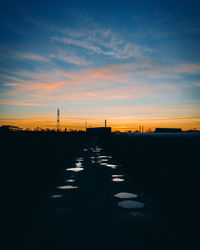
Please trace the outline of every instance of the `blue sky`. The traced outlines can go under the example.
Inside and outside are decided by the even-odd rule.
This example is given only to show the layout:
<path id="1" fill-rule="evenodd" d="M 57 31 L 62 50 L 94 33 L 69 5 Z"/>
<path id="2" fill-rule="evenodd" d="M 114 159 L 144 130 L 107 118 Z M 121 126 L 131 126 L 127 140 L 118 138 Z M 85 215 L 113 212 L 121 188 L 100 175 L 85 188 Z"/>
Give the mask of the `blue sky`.
<path id="1" fill-rule="evenodd" d="M 86 119 L 91 126 L 99 125 L 106 118 L 114 128 L 123 130 L 136 128 L 141 123 L 148 127 L 165 126 L 189 128 L 200 127 L 200 90 L 200 19 L 198 11 L 200 4 L 196 1 L 115 1 L 41 1 L 6 1 L 1 8 L 0 41 L 0 108 L 1 124 L 15 124 L 25 127 L 55 127 L 55 121 L 56 107 L 61 108 L 62 127 L 82 128 Z"/>

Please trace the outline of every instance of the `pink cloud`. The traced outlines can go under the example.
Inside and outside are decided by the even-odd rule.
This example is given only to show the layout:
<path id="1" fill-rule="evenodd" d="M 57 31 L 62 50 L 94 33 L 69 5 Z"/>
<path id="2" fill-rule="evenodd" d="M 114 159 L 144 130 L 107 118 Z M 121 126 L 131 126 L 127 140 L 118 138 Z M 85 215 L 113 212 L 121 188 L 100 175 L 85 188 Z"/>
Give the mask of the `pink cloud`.
<path id="1" fill-rule="evenodd" d="M 0 100 L 0 105 L 10 105 L 25 106 L 44 106 L 47 104 L 34 103 L 22 102 L 12 101 L 4 100 Z"/>

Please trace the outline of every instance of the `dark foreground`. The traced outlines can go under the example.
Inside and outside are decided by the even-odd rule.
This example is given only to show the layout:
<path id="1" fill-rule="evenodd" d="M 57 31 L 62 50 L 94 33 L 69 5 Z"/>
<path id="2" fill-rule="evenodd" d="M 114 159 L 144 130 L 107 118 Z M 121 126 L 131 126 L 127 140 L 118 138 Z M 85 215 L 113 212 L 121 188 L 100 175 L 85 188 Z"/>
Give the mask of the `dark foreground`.
<path id="1" fill-rule="evenodd" d="M 90 250 L 97 249 L 113 249 L 118 250 L 141 249 L 177 249 L 184 249 L 182 241 L 170 225 L 161 214 L 158 206 L 153 202 L 149 196 L 136 186 L 134 182 L 127 175 L 122 166 L 118 165 L 113 159 L 111 155 L 107 155 L 97 143 L 96 139 L 92 139 L 77 155 L 72 162 L 66 165 L 55 186 L 52 187 L 50 191 L 46 193 L 39 203 L 32 211 L 29 217 L 12 236 L 5 246 L 5 249 L 50 249 Z"/>
<path id="2" fill-rule="evenodd" d="M 37 205 L 44 193 L 48 191 L 62 170 L 65 163 L 71 161 L 83 145 L 85 141 L 85 135 L 80 133 L 53 133 L 31 132 L 9 132 L 7 133 L 0 133 L 1 148 L 0 171 L 0 192 L 1 196 L 0 217 L 1 236 L 0 247 L 1 250 L 1 243 L 3 242 L 12 235 L 30 214 L 32 208 Z"/>
<path id="3" fill-rule="evenodd" d="M 119 135 L 114 135 L 102 138 L 101 142 L 106 151 L 112 154 L 124 167 L 133 180 L 146 191 L 161 208 L 162 213 L 172 224 L 182 235 L 183 241 L 186 245 L 188 249 L 195 249 L 199 244 L 199 222 L 200 217 L 199 213 L 200 209 L 199 193 L 200 189 L 200 169 L 199 165 L 200 133 L 188 136 L 187 133 L 180 136 L 156 136 L 143 136 L 139 135 L 134 137 Z"/>
<path id="4" fill-rule="evenodd" d="M 103 138 L 99 141 L 95 138 L 88 138 L 83 134 L 39 134 L 9 135 L 3 136 L 4 144 L 2 158 L 6 163 L 1 169 L 2 215 L 1 225 L 4 233 L 2 239 L 2 249 L 68 249 L 72 250 L 93 249 L 145 249 L 157 249 L 161 250 L 174 249 L 194 249 L 196 242 L 196 236 L 195 221 L 198 217 L 198 184 L 199 175 L 198 166 L 196 162 L 198 150 L 199 139 L 177 140 L 157 140 L 141 138 L 127 138 L 115 135 Z"/>

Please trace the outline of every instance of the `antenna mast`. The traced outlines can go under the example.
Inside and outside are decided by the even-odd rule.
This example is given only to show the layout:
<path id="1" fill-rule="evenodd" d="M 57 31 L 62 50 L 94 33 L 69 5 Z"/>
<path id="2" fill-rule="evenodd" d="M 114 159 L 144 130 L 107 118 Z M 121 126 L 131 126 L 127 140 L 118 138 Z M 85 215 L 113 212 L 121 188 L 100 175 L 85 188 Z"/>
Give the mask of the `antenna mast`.
<path id="1" fill-rule="evenodd" d="M 57 110 L 57 131 L 60 131 L 60 115 L 58 107 Z"/>

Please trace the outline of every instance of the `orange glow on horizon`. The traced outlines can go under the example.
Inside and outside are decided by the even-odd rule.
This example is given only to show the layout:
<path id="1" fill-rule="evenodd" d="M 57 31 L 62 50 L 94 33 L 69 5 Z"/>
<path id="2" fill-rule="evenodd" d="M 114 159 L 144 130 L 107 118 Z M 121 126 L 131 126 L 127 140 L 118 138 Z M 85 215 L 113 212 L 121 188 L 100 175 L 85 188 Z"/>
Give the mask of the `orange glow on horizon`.
<path id="1" fill-rule="evenodd" d="M 140 118 L 133 121 L 129 120 L 119 120 L 113 119 L 107 120 L 107 126 L 112 127 L 112 131 L 118 131 L 122 132 L 139 130 L 139 126 L 143 124 L 144 132 L 153 131 L 158 127 L 179 128 L 183 130 L 195 129 L 200 130 L 200 118 L 193 118 L 187 119 L 189 118 L 170 118 L 162 119 L 158 118 L 150 119 L 144 119 Z M 8 119 L 0 123 L 0 125 L 13 125 L 25 129 L 29 128 L 29 129 L 33 130 L 38 127 L 42 129 L 56 129 L 56 120 L 51 120 L 43 119 L 32 121 L 34 120 L 17 120 L 13 121 Z M 61 130 L 64 130 L 65 128 L 75 130 L 81 130 L 85 131 L 85 121 L 80 121 L 82 120 L 75 121 L 72 119 L 67 121 L 61 120 Z M 87 120 L 88 127 L 104 127 L 104 119 L 98 119 L 96 120 Z"/>

